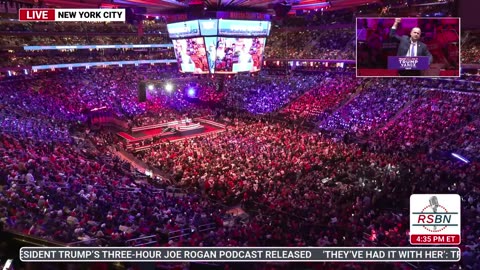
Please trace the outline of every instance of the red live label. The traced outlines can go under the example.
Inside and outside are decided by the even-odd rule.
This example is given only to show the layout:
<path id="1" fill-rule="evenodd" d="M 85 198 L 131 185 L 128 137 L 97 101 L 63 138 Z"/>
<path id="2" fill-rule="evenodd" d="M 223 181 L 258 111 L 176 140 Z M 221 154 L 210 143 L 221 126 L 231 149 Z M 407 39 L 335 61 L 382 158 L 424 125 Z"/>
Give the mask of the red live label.
<path id="1" fill-rule="evenodd" d="M 19 20 L 22 21 L 54 21 L 55 19 L 55 10 L 53 9 L 20 9 L 19 12 Z"/>
<path id="2" fill-rule="evenodd" d="M 460 235 L 426 235 L 412 234 L 410 238 L 411 245 L 412 244 L 422 245 L 436 244 L 455 245 L 460 244 Z"/>

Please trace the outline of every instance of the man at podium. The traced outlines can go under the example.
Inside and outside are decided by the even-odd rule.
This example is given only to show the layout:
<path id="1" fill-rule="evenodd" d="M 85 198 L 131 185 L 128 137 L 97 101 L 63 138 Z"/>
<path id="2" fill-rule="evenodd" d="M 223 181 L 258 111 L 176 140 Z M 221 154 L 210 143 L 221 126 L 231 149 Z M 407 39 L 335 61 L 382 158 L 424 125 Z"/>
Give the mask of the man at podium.
<path id="1" fill-rule="evenodd" d="M 401 36 L 397 35 L 396 32 L 398 25 L 401 21 L 401 18 L 396 18 L 394 23 L 390 31 L 390 38 L 394 38 L 400 42 L 398 48 L 397 52 L 397 56 L 415 57 L 418 56 L 428 56 L 429 60 L 429 64 L 431 64 L 433 60 L 433 56 L 431 54 L 428 50 L 427 45 L 419 40 L 421 35 L 421 29 L 418 27 L 413 27 L 410 33 L 410 37 L 405 35 Z M 420 76 L 421 74 L 420 70 L 405 70 L 403 71 L 399 71 L 400 76 Z"/>

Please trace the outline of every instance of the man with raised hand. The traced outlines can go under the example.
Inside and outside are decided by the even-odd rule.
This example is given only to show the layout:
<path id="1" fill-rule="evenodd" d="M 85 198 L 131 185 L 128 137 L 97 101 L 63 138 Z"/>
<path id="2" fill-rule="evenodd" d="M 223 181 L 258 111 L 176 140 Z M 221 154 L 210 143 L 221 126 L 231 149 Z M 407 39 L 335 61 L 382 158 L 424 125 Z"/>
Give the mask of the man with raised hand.
<path id="1" fill-rule="evenodd" d="M 416 56 L 425 56 L 429 57 L 429 64 L 433 63 L 433 57 L 429 51 L 427 45 L 420 41 L 421 34 L 421 30 L 418 26 L 411 29 L 410 36 L 404 35 L 400 36 L 396 34 L 397 27 L 401 21 L 401 18 L 395 18 L 395 21 L 390 31 L 390 37 L 395 39 L 400 42 L 397 52 L 397 56 L 415 57 Z M 419 76 L 421 75 L 420 71 L 416 71 L 402 72 L 398 72 L 403 76 Z"/>

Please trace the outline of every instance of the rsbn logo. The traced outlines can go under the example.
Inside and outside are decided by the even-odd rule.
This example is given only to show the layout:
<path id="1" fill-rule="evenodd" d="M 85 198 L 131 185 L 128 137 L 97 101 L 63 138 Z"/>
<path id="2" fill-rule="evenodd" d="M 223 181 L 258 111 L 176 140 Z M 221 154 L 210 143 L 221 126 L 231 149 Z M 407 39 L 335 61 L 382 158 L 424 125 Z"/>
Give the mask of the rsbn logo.
<path id="1" fill-rule="evenodd" d="M 460 196 L 457 194 L 413 194 L 410 199 L 410 238 L 411 244 L 460 244 Z"/>
<path id="2" fill-rule="evenodd" d="M 449 212 L 446 207 L 445 207 L 439 203 L 437 196 L 431 196 L 429 199 L 429 204 L 423 208 L 421 212 L 412 213 L 418 215 L 417 222 L 416 224 L 413 224 L 413 226 L 421 226 L 425 229 L 431 232 L 440 232 L 444 230 L 449 226 L 459 226 L 459 224 L 452 224 L 452 215 L 458 215 L 458 212 Z"/>

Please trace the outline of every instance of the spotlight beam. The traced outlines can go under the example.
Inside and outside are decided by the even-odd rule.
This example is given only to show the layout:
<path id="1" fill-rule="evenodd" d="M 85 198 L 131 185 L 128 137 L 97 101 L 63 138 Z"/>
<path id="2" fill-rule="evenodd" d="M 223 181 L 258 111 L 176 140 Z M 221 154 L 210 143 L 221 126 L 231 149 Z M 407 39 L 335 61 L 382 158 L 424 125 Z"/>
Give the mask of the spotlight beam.
<path id="1" fill-rule="evenodd" d="M 452 156 L 460 160 L 465 163 L 470 163 L 470 161 L 464 157 L 460 155 L 455 153 L 451 153 Z"/>

